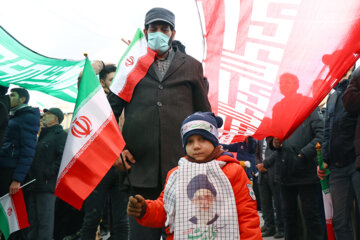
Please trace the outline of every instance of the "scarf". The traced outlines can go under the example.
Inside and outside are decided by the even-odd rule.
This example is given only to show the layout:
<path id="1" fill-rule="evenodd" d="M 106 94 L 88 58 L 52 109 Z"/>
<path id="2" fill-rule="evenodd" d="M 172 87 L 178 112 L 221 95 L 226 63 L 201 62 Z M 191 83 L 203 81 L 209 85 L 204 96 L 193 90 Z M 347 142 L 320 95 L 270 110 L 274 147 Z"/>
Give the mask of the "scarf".
<path id="1" fill-rule="evenodd" d="M 221 169 L 227 162 L 213 160 L 203 163 L 192 162 L 185 158 L 181 158 L 178 163 L 179 168 L 170 175 L 164 191 L 164 207 L 167 214 L 167 219 L 165 225 L 170 227 L 170 232 L 174 234 L 174 239 L 240 239 L 235 198 L 232 187 L 228 179 Z M 216 148 L 211 156 L 215 156 L 222 153 L 221 148 Z M 200 206 L 204 204 L 207 206 Z"/>

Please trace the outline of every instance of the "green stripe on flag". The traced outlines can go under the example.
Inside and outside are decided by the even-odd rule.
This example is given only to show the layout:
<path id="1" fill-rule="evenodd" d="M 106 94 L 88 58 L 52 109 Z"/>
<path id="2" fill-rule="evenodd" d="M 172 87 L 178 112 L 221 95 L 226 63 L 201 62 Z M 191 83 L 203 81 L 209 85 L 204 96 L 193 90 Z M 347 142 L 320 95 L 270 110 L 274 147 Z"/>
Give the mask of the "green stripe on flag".
<path id="1" fill-rule="evenodd" d="M 75 109 L 74 110 L 73 118 L 75 117 L 78 111 L 79 110 L 102 88 L 98 79 L 91 65 L 90 61 L 86 58 L 83 72 L 79 88 L 78 96 L 77 96 Z"/>
<path id="2" fill-rule="evenodd" d="M 6 213 L 6 212 L 3 208 L 1 204 L 0 205 L 0 230 L 4 236 L 5 238 L 5 240 L 8 239 L 8 238 L 10 234 L 10 230 L 8 220 Z"/>

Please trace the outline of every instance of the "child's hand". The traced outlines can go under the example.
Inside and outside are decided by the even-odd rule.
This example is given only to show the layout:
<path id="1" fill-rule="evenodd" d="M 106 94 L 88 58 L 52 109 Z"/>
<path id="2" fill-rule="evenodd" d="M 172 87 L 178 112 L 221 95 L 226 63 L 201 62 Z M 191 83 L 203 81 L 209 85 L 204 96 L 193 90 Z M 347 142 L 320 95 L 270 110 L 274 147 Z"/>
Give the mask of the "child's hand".
<path id="1" fill-rule="evenodd" d="M 130 216 L 138 218 L 142 218 L 144 215 L 146 211 L 146 205 L 145 200 L 141 195 L 137 195 L 135 196 L 130 196 L 129 199 L 127 210 L 127 214 Z"/>

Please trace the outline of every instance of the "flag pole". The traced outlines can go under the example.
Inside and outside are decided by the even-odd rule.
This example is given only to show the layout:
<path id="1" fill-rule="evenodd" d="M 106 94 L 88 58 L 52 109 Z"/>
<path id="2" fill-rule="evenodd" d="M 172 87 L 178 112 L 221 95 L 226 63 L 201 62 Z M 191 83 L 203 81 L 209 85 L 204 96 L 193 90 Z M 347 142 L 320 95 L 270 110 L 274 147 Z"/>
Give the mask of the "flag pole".
<path id="1" fill-rule="evenodd" d="M 35 179 L 32 180 L 26 183 L 19 187 L 22 188 L 23 188 L 28 185 L 34 182 L 35 181 L 37 180 Z M 0 196 L 0 200 L 8 196 L 10 194 L 8 193 L 6 194 L 1 197 Z"/>
<path id="2" fill-rule="evenodd" d="M 126 177 L 129 183 L 130 191 L 130 195 L 134 195 L 135 193 L 132 185 L 130 179 L 128 171 L 126 168 L 125 162 L 123 158 L 122 154 L 120 154 L 120 157 L 122 161 L 123 165 L 125 169 L 125 171 Z"/>

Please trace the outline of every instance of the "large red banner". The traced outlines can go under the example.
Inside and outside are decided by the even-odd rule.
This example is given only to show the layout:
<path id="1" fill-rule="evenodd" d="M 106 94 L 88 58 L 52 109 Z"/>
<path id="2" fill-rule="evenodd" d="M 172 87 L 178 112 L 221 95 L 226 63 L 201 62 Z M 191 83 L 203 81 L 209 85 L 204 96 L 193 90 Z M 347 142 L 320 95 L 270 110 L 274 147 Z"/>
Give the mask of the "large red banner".
<path id="1" fill-rule="evenodd" d="M 274 136 L 285 139 L 305 120 L 327 94 L 354 64 L 359 57 L 360 49 L 360 0 L 354 0 L 231 0 L 197 0 L 197 4 L 203 24 L 203 28 L 206 45 L 204 64 L 205 74 L 208 78 L 210 85 L 209 96 L 213 111 L 224 118 L 224 125 L 220 141 L 226 143 L 242 140 L 243 136 L 252 135 L 256 138 L 261 139 L 267 136 Z"/>

